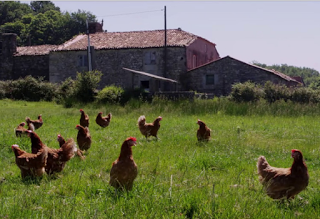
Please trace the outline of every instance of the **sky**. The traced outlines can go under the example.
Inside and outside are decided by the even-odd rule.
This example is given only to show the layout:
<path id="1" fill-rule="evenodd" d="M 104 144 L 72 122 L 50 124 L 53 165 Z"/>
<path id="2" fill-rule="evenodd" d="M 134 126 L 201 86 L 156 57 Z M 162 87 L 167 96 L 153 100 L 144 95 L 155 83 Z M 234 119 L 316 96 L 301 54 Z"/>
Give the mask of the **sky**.
<path id="1" fill-rule="evenodd" d="M 167 29 L 174 29 L 178 28 L 204 38 L 215 44 L 221 57 L 229 56 L 248 63 L 257 62 L 269 65 L 275 64 L 279 65 L 284 64 L 295 66 L 312 68 L 320 72 L 320 1 L 309 1 L 305 2 L 299 1 L 216 1 L 51 1 L 63 11 L 76 12 L 78 9 L 88 11 L 97 16 L 98 21 L 104 20 L 103 29 L 109 32 L 149 30 L 164 29 L 164 7 L 166 7 Z"/>

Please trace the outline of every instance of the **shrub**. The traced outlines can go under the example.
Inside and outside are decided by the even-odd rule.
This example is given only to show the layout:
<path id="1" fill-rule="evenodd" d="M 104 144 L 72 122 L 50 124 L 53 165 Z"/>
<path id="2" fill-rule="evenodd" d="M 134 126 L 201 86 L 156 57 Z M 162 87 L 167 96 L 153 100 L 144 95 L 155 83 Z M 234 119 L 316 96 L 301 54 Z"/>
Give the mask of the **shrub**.
<path id="1" fill-rule="evenodd" d="M 290 98 L 290 100 L 294 102 L 307 104 L 311 102 L 311 100 L 315 100 L 318 99 L 314 97 L 316 94 L 317 93 L 308 88 L 300 87 L 299 88 L 293 89 Z"/>
<path id="2" fill-rule="evenodd" d="M 143 102 L 146 101 L 150 102 L 152 101 L 152 97 L 151 97 L 150 93 L 146 92 L 144 89 L 136 88 L 138 89 L 133 89 L 125 90 L 123 94 L 120 102 L 122 105 L 128 102 L 132 99 L 138 100 Z"/>
<path id="3" fill-rule="evenodd" d="M 262 97 L 264 96 L 263 91 L 260 87 L 260 86 L 255 85 L 253 82 L 247 81 L 249 82 L 241 83 L 237 83 L 233 85 L 232 86 L 232 90 L 230 94 L 232 100 L 238 102 L 254 102 L 258 100 Z"/>
<path id="4" fill-rule="evenodd" d="M 45 82 L 43 78 L 41 77 L 37 79 L 29 75 L 30 76 L 27 76 L 23 79 L 21 78 L 17 80 L 11 81 L 6 81 L 6 84 L 4 88 L 6 97 L 12 99 L 20 100 L 33 101 L 38 101 L 42 100 L 47 101 L 51 101 L 55 98 L 56 94 L 56 87 L 55 85 L 48 82 Z"/>
<path id="5" fill-rule="evenodd" d="M 67 101 L 68 102 L 69 102 L 66 107 L 71 107 L 72 105 L 73 104 L 69 105 L 71 99 L 73 100 L 77 99 L 75 97 L 75 81 L 73 80 L 70 77 L 68 78 L 60 84 L 58 85 L 57 90 L 57 95 L 56 101 L 58 104 L 62 104 L 65 105 Z"/>
<path id="6" fill-rule="evenodd" d="M 96 98 L 97 102 L 100 103 L 120 103 L 120 102 L 122 98 L 124 93 L 124 89 L 122 87 L 118 87 L 114 85 L 112 85 L 104 88 L 99 92 Z"/>
<path id="7" fill-rule="evenodd" d="M 93 102 L 95 98 L 96 90 L 101 79 L 102 74 L 101 71 L 93 70 L 95 71 L 91 71 L 83 72 L 81 73 L 77 72 L 77 77 L 75 83 L 75 97 L 80 101 L 85 103 L 92 102 Z"/>
<path id="8" fill-rule="evenodd" d="M 282 100 L 287 101 L 290 97 L 290 91 L 288 87 L 284 85 L 277 85 L 269 81 L 265 83 L 263 89 L 264 87 L 264 98 L 270 103 L 272 103 L 278 100 Z"/>

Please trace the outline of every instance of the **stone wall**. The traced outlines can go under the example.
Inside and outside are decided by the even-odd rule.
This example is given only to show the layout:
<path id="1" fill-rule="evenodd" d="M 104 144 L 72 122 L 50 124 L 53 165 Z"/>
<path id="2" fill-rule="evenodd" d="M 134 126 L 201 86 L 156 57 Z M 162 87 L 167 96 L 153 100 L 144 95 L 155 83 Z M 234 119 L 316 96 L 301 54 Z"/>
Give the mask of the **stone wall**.
<path id="1" fill-rule="evenodd" d="M 12 79 L 15 80 L 21 78 L 23 78 L 28 75 L 32 75 L 32 77 L 44 77 L 45 80 L 49 80 L 49 56 L 47 55 L 39 55 L 37 56 L 18 56 L 14 57 L 14 62 L 12 70 Z"/>
<path id="2" fill-rule="evenodd" d="M 16 45 L 16 41 L 17 35 L 13 33 L 5 33 L 0 35 L 1 48 L 0 57 L 0 80 L 8 80 L 12 79 L 12 71 L 14 60 L 13 54 L 17 51 Z"/>
<path id="3" fill-rule="evenodd" d="M 110 50 L 94 50 L 93 52 L 92 59 L 93 69 L 101 71 L 103 74 L 99 87 L 100 89 L 106 86 L 113 84 L 128 89 L 140 87 L 140 81 L 145 80 L 149 80 L 150 86 L 150 91 L 155 91 L 164 87 L 163 83 L 149 77 L 132 73 L 123 69 L 123 67 L 135 70 L 148 72 L 159 76 L 163 76 L 164 70 L 164 64 L 163 60 L 164 52 L 164 48 L 148 48 L 144 49 L 132 49 Z M 52 51 L 49 56 L 50 64 L 49 68 L 50 82 L 60 82 L 69 77 L 76 79 L 76 72 L 88 71 L 87 67 L 79 67 L 79 56 L 87 55 L 87 51 L 64 51 L 56 52 Z M 167 77 L 179 81 L 181 74 L 186 72 L 186 55 L 185 48 L 181 47 L 171 47 L 167 49 L 167 67 Z M 151 63 L 146 63 L 145 61 L 147 53 L 153 53 L 155 60 Z M 174 85 L 169 84 L 170 89 L 174 87 Z"/>
<path id="4" fill-rule="evenodd" d="M 231 91 L 233 84 L 238 83 L 242 83 L 247 81 L 251 81 L 257 83 L 263 84 L 267 81 L 270 81 L 276 84 L 284 84 L 291 87 L 294 83 L 288 81 L 273 73 L 258 67 L 256 67 L 238 60 L 232 58 L 227 56 L 227 57 L 221 59 L 210 63 L 199 68 L 192 70 L 187 73 L 187 83 L 186 90 L 194 90 L 199 92 L 208 93 L 212 93 L 217 96 L 224 96 L 228 95 Z M 214 79 L 214 84 L 206 85 L 206 75 L 213 75 Z"/>

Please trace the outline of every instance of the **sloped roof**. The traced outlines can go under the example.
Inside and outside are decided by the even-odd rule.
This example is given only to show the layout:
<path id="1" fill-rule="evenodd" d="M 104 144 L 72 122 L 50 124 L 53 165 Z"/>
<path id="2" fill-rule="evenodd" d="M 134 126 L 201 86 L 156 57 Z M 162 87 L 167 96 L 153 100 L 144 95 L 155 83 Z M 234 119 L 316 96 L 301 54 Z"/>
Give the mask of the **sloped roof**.
<path id="1" fill-rule="evenodd" d="M 40 45 L 36 46 L 33 46 L 17 47 L 17 52 L 13 55 L 16 56 L 33 55 L 45 55 L 49 54 L 50 51 L 57 47 L 56 45 Z"/>
<path id="2" fill-rule="evenodd" d="M 90 45 L 94 46 L 95 50 L 110 49 L 144 48 L 164 47 L 164 30 L 150 30 L 148 31 L 140 31 L 118 32 L 102 32 L 90 34 Z M 61 51 L 82 50 L 86 50 L 88 45 L 88 39 L 86 34 L 80 34 L 60 45 L 43 45 L 35 46 L 17 47 L 17 52 L 14 56 L 33 55 L 44 55 L 49 54 L 50 51 Z M 167 29 L 167 46 L 176 47 L 183 47 L 189 45 L 197 39 L 201 39 L 209 42 L 215 45 L 215 44 L 203 38 L 182 30 L 180 29 Z"/>
<path id="3" fill-rule="evenodd" d="M 119 32 L 104 32 L 100 33 L 90 34 L 90 45 L 94 46 L 95 50 L 110 49 L 140 48 L 145 48 L 164 47 L 164 30 L 152 30 L 150 31 L 141 31 Z M 202 38 L 188 32 L 184 31 L 180 29 L 167 29 L 167 46 L 171 46 L 182 47 L 190 45 L 194 40 L 198 38 Z M 54 49 L 56 51 L 82 50 L 86 50 L 88 43 L 87 35 L 83 34 L 77 36 Z"/>
<path id="4" fill-rule="evenodd" d="M 271 70 L 264 68 L 261 67 L 256 65 L 250 64 L 234 58 L 230 56 L 225 56 L 225 57 L 209 62 L 203 65 L 197 67 L 188 71 L 189 72 L 202 67 L 205 66 L 206 66 L 212 63 L 221 61 L 222 60 L 228 58 L 233 59 L 240 62 L 253 67 L 258 68 L 271 73 L 276 75 L 288 81 L 294 81 L 292 82 L 302 83 L 294 78 L 282 73 L 277 71 L 273 69 Z"/>

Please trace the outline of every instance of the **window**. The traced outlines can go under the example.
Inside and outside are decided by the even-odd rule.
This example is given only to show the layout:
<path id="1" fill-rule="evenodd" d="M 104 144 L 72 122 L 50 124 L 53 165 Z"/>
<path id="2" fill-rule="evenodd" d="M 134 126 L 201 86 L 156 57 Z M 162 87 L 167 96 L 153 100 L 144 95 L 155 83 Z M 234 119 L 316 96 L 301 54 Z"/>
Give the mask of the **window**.
<path id="1" fill-rule="evenodd" d="M 206 75 L 206 85 L 214 85 L 215 84 L 214 75 Z"/>
<path id="2" fill-rule="evenodd" d="M 147 65 L 155 65 L 156 63 L 156 53 L 154 52 L 147 52 L 145 53 L 144 64 Z"/>
<path id="3" fill-rule="evenodd" d="M 140 83 L 140 87 L 146 91 L 147 92 L 149 92 L 149 81 L 141 81 Z"/>
<path id="4" fill-rule="evenodd" d="M 196 66 L 197 62 L 197 58 L 196 55 L 193 55 L 193 68 L 198 67 Z"/>
<path id="5" fill-rule="evenodd" d="M 78 55 L 78 66 L 83 67 L 88 66 L 88 56 L 86 55 Z"/>

